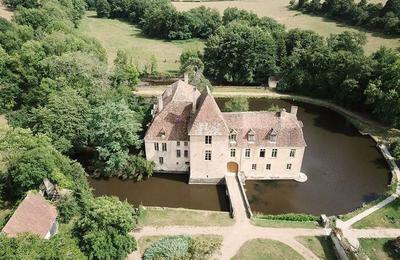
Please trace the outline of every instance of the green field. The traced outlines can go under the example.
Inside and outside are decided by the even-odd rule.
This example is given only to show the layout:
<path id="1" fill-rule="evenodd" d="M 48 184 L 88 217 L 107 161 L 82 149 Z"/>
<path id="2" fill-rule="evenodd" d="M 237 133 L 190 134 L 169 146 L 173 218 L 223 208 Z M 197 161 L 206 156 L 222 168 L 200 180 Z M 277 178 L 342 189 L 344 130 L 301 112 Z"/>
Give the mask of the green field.
<path id="1" fill-rule="evenodd" d="M 333 246 L 334 246 L 332 241 L 330 237 L 297 237 L 296 240 L 297 240 L 302 244 L 308 248 L 317 256 L 321 259 L 326 260 L 335 260 L 337 259 Z"/>
<path id="2" fill-rule="evenodd" d="M 384 238 L 376 238 L 372 239 L 359 239 L 359 240 L 361 247 L 365 253 L 370 259 L 371 260 L 384 260 L 397 259 L 392 251 L 389 246 L 388 243 L 390 239 Z"/>
<path id="3" fill-rule="evenodd" d="M 284 25 L 289 29 L 298 28 L 312 30 L 324 36 L 328 36 L 332 33 L 339 33 L 346 30 L 351 31 L 361 31 L 366 32 L 368 39 L 365 49 L 367 53 L 370 53 L 377 49 L 382 45 L 389 47 L 400 47 L 400 38 L 392 38 L 382 34 L 367 32 L 358 28 L 346 26 L 345 24 L 340 23 L 321 17 L 308 15 L 288 9 L 289 0 L 243 0 L 241 1 L 225 1 L 203 2 L 176 2 L 172 3 L 177 7 L 178 10 L 186 10 L 203 5 L 208 7 L 215 8 L 221 12 L 228 7 L 236 7 L 254 12 L 260 16 L 267 16 L 273 18 Z M 370 2 L 382 2 L 382 0 L 373 0 Z"/>
<path id="4" fill-rule="evenodd" d="M 304 259 L 300 254 L 295 251 L 289 246 L 278 241 L 266 239 L 255 239 L 246 242 L 239 250 L 235 257 L 231 258 L 234 260 L 259 260 L 263 259 L 274 260 L 289 259 L 291 260 Z"/>
<path id="5" fill-rule="evenodd" d="M 353 225 L 354 228 L 374 228 L 378 227 L 389 228 L 400 228 L 400 199 L 396 199 L 396 200 L 389 204 L 383 208 L 375 212 L 358 222 Z"/>
<path id="6" fill-rule="evenodd" d="M 135 64 L 142 70 L 145 65 L 150 63 L 152 55 L 157 59 L 159 70 L 162 72 L 174 72 L 178 70 L 180 65 L 179 58 L 183 50 L 188 49 L 202 49 L 204 44 L 200 41 L 195 39 L 183 41 L 168 41 L 156 39 L 151 39 L 143 36 L 140 29 L 133 25 L 121 20 L 97 18 L 95 12 L 87 12 L 80 25 L 78 30 L 85 35 L 96 38 L 107 51 L 109 64 L 111 65 L 116 56 L 117 50 L 120 49 L 127 50 L 133 59 Z"/>

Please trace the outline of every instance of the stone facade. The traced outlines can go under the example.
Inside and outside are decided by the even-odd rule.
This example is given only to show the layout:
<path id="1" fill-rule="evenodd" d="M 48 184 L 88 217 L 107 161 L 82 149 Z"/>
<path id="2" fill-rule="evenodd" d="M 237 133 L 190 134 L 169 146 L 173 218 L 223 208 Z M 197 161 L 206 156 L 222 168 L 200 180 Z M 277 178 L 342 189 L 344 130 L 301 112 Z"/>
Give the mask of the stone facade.
<path id="1" fill-rule="evenodd" d="M 216 103 L 209 90 L 200 93 L 196 88 L 183 81 L 178 81 L 168 87 L 159 98 L 153 110 L 153 118 L 145 137 L 146 158 L 155 162 L 155 170 L 162 172 L 190 172 L 189 183 L 221 183 L 225 175 L 229 172 L 239 173 L 247 179 L 290 179 L 305 181 L 306 177 L 301 171 L 302 162 L 306 145 L 303 137 L 302 124 L 297 118 L 297 107 L 293 107 L 289 113 L 284 110 L 277 112 L 250 112 L 222 113 Z"/>

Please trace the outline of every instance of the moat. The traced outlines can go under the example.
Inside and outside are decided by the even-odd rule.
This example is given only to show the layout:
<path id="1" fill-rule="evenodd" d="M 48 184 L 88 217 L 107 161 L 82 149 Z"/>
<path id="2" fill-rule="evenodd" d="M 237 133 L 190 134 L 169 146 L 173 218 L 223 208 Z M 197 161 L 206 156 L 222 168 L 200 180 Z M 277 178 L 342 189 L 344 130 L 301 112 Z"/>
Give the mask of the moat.
<path id="1" fill-rule="evenodd" d="M 288 110 L 291 104 L 299 105 L 298 117 L 304 124 L 303 130 L 307 145 L 302 170 L 308 177 L 308 181 L 304 183 L 298 183 L 294 181 L 246 181 L 246 192 L 253 212 L 261 212 L 267 214 L 275 214 L 293 212 L 316 214 L 324 213 L 329 215 L 346 213 L 376 198 L 385 192 L 390 181 L 390 173 L 385 161 L 371 138 L 362 135 L 343 117 L 337 113 L 328 109 L 310 104 L 263 98 L 250 98 L 250 110 L 266 110 L 273 105 L 277 105 Z M 230 210 L 223 186 L 197 185 L 187 185 L 188 177 L 184 175 L 156 174 L 147 181 L 137 183 L 115 179 L 103 180 L 89 179 L 96 195 L 115 195 L 136 205 L 175 207 L 212 210 Z M 218 103 L 223 105 L 224 99 L 217 99 Z"/>

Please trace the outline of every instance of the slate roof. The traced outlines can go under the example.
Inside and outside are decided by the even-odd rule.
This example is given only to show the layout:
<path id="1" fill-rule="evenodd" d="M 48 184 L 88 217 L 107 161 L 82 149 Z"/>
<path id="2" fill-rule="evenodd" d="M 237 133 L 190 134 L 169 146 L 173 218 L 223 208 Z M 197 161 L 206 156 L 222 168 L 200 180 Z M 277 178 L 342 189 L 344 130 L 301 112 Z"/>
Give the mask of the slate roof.
<path id="1" fill-rule="evenodd" d="M 306 145 L 303 135 L 301 124 L 297 119 L 296 115 L 286 112 L 267 112 L 263 111 L 261 112 L 234 112 L 222 113 L 223 117 L 230 129 L 230 131 L 236 131 L 236 146 L 239 147 L 305 147 Z M 248 142 L 248 132 L 253 131 L 255 135 L 255 142 Z M 270 137 L 271 134 L 276 136 L 276 140 L 274 143 Z"/>
<path id="2" fill-rule="evenodd" d="M 44 238 L 56 220 L 57 215 L 57 211 L 55 206 L 54 206 L 39 194 L 28 193 L 24 200 L 21 202 L 16 210 L 5 226 L 2 231 L 10 237 L 14 237 L 22 233 L 30 233 L 35 234 L 42 238 Z"/>

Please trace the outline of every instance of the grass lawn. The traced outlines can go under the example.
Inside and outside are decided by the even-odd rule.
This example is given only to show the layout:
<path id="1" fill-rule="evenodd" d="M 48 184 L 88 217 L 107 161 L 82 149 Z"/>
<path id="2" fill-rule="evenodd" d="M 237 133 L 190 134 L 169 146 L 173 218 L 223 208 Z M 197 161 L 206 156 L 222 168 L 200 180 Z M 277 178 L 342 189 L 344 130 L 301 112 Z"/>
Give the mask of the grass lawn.
<path id="1" fill-rule="evenodd" d="M 389 47 L 400 47 L 400 39 L 391 37 L 381 34 L 368 32 L 359 28 L 351 27 L 325 18 L 303 14 L 299 12 L 290 10 L 287 7 L 289 3 L 289 0 L 243 0 L 241 1 L 225 1 L 203 2 L 176 2 L 172 3 L 177 7 L 178 10 L 186 10 L 203 5 L 208 7 L 215 8 L 221 12 L 228 7 L 236 7 L 254 12 L 260 16 L 267 16 L 273 18 L 279 22 L 284 24 L 288 29 L 298 28 L 312 30 L 324 36 L 328 36 L 332 33 L 339 33 L 346 30 L 356 32 L 361 31 L 366 32 L 368 41 L 365 47 L 366 52 L 370 53 L 377 49 L 382 45 Z M 383 0 L 373 0 L 374 2 Z"/>
<path id="2" fill-rule="evenodd" d="M 390 228 L 400 228 L 400 199 L 397 199 L 391 203 L 387 205 L 383 208 L 375 212 L 363 219 L 353 225 L 354 228 L 375 228 L 379 227 Z"/>
<path id="3" fill-rule="evenodd" d="M 143 212 L 139 219 L 139 226 L 154 226 L 158 227 L 163 226 L 179 225 L 182 226 L 186 225 L 193 226 L 229 226 L 234 224 L 234 220 L 229 216 L 229 213 L 225 212 L 199 211 L 201 210 L 176 209 L 168 208 L 164 209 L 160 208 L 146 208 Z"/>
<path id="4" fill-rule="evenodd" d="M 132 57 L 134 61 L 142 70 L 146 64 L 150 64 L 150 60 L 153 54 L 157 60 L 160 72 L 173 72 L 178 70 L 180 65 L 179 58 L 183 50 L 188 49 L 203 49 L 203 42 L 195 39 L 182 41 L 169 41 L 147 38 L 141 34 L 141 30 L 133 25 L 123 21 L 115 19 L 105 19 L 96 17 L 96 13 L 92 11 L 88 11 L 82 21 L 78 31 L 86 35 L 97 39 L 107 51 L 109 65 L 112 65 L 118 49 L 122 49 L 127 50 Z"/>
<path id="5" fill-rule="evenodd" d="M 161 239 L 167 236 L 146 236 L 148 237 L 143 237 L 138 240 L 138 245 L 140 254 L 143 255 L 146 249 L 152 245 L 152 244 Z M 221 245 L 222 243 L 222 236 L 214 235 L 196 235 L 191 237 L 196 238 L 201 238 L 208 241 L 219 241 Z"/>
<path id="6" fill-rule="evenodd" d="M 390 239 L 384 238 L 374 238 L 372 239 L 359 239 L 359 240 L 361 247 L 367 256 L 372 260 L 380 260 L 399 259 L 397 255 L 397 259 L 393 254 L 394 254 L 388 246 L 387 243 Z"/>
<path id="7" fill-rule="evenodd" d="M 263 219 L 254 217 L 251 221 L 253 225 L 264 227 L 270 227 L 291 228 L 289 227 L 296 228 L 316 228 L 320 227 L 318 223 L 319 222 L 308 221 L 310 222 L 291 221 L 275 220 Z"/>
<path id="8" fill-rule="evenodd" d="M 295 251 L 290 247 L 278 241 L 266 239 L 255 239 L 246 242 L 239 250 L 235 257 L 231 258 L 234 260 L 257 260 L 264 259 L 273 260 L 288 259 L 292 260 L 299 259 L 304 259 L 300 254 Z"/>
<path id="9" fill-rule="evenodd" d="M 317 237 L 297 237 L 296 240 L 298 241 L 306 247 L 310 249 L 313 253 L 321 259 L 331 260 L 335 260 L 338 259 L 335 254 L 335 252 L 333 248 L 333 243 L 330 237 L 325 237 L 319 236 Z"/>

